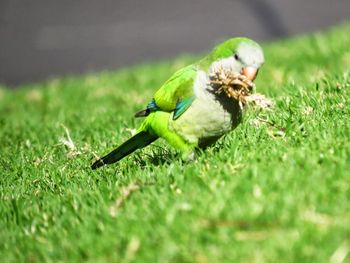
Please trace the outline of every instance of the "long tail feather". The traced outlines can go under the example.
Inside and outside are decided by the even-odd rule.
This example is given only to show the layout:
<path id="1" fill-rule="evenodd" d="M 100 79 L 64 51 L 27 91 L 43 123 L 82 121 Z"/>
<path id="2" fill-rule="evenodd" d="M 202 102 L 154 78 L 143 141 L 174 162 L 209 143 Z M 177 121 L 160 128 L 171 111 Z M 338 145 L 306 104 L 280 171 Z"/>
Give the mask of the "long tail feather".
<path id="1" fill-rule="evenodd" d="M 143 131 L 138 133 L 132 137 L 110 153 L 94 162 L 91 166 L 92 169 L 96 169 L 104 165 L 109 164 L 115 163 L 136 150 L 144 147 L 148 145 L 157 139 L 158 137 L 154 135 L 149 134 L 148 132 Z"/>

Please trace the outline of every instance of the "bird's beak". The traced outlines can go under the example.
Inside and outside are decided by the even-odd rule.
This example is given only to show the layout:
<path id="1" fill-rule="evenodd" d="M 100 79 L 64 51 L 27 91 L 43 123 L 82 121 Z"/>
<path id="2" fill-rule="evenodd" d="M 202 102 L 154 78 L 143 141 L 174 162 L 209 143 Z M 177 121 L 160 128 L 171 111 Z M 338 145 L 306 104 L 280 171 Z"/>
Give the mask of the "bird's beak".
<path id="1" fill-rule="evenodd" d="M 253 67 L 248 67 L 250 66 L 246 67 L 242 68 L 242 69 L 240 73 L 248 78 L 249 80 L 254 81 L 255 77 L 256 78 L 258 71 L 258 69 Z"/>

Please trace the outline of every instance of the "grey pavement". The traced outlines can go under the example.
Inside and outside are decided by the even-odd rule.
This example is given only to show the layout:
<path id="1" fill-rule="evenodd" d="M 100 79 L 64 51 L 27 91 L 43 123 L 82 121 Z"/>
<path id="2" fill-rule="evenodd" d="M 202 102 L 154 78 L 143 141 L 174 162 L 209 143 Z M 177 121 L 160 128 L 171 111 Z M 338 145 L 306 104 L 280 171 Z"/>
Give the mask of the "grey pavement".
<path id="1" fill-rule="evenodd" d="M 124 67 L 142 62 L 170 58 L 183 53 L 202 52 L 209 49 L 219 41 L 232 36 L 248 36 L 260 41 L 268 41 L 293 35 L 322 29 L 350 20 L 350 0 L 210 0 L 80 0 L 0 0 L 0 82 L 11 86 L 68 74 L 77 74 Z"/>

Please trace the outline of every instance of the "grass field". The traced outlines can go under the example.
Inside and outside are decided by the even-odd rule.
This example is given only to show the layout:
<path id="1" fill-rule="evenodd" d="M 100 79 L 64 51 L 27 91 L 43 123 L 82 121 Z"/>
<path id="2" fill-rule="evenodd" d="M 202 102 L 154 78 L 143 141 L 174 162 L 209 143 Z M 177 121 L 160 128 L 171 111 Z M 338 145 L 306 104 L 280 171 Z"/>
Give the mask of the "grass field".
<path id="1" fill-rule="evenodd" d="M 350 262 L 350 25 L 344 25 L 330 31 L 264 45 L 266 62 L 257 79 L 257 90 L 273 99 L 275 106 L 271 112 L 251 108 L 238 128 L 202 154 L 193 163 L 183 164 L 174 151 L 161 141 L 123 160 L 119 164 L 93 171 L 88 167 L 94 158 L 107 152 L 129 137 L 131 129 L 136 128 L 140 121 L 133 118 L 133 113 L 143 108 L 157 88 L 177 69 L 194 61 L 196 57 L 181 57 L 172 61 L 140 66 L 115 72 L 107 72 L 79 77 L 67 77 L 27 86 L 15 91 L 0 89 L 0 200 L 0 262 L 79 262 L 83 260 L 91 262 L 330 262 Z"/>

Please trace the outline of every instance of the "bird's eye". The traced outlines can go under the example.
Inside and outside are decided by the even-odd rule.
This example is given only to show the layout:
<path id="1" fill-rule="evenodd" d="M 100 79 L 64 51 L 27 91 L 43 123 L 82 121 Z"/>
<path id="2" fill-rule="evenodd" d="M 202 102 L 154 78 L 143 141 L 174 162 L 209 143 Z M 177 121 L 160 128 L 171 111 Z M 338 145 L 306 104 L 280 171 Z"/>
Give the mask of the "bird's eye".
<path id="1" fill-rule="evenodd" d="M 234 56 L 235 60 L 239 60 L 239 58 L 237 54 L 234 54 Z"/>

